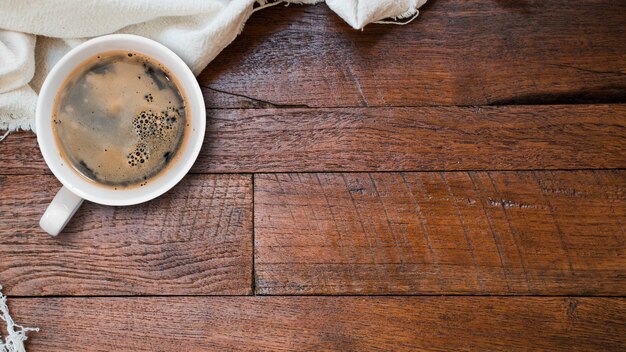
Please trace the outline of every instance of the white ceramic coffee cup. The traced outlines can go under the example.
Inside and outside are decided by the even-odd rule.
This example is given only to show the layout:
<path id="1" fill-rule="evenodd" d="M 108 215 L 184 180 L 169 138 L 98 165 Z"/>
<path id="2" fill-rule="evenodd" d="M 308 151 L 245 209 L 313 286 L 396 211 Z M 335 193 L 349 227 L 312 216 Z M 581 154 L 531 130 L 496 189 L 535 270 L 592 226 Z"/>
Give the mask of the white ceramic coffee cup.
<path id="1" fill-rule="evenodd" d="M 190 169 L 199 154 L 204 138 L 206 122 L 206 114 L 204 102 L 198 82 L 188 66 L 174 53 L 164 46 L 152 40 L 135 35 L 113 34 L 92 39 L 74 48 L 61 59 L 50 72 L 41 89 L 37 103 L 35 124 L 38 143 L 46 163 L 54 175 L 59 179 L 63 186 L 50 204 L 40 220 L 40 227 L 51 235 L 56 236 L 65 226 L 84 200 L 106 205 L 119 206 L 138 204 L 160 196 L 178 183 Z M 70 73 L 83 62 L 101 53 L 115 50 L 132 51 L 147 55 L 162 64 L 178 81 L 187 100 L 189 129 L 184 142 L 170 166 L 144 186 L 116 190 L 111 187 L 98 184 L 83 177 L 69 164 L 62 157 L 54 136 L 52 116 L 57 93 Z"/>

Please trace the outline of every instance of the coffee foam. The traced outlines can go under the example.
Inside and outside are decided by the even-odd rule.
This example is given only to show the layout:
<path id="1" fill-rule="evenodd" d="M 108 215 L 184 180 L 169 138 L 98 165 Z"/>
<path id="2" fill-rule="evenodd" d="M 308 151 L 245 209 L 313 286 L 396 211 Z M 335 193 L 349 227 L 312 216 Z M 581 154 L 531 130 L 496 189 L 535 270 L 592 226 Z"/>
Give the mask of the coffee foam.
<path id="1" fill-rule="evenodd" d="M 184 141 L 187 128 L 187 109 L 182 91 L 173 77 L 153 59 L 135 53 L 119 52 L 108 52 L 88 60 L 72 73 L 61 89 L 55 102 L 54 130 L 57 142 L 60 146 L 61 154 L 77 171 L 87 178 L 99 184 L 115 187 L 128 187 L 145 184 L 171 164 Z"/>

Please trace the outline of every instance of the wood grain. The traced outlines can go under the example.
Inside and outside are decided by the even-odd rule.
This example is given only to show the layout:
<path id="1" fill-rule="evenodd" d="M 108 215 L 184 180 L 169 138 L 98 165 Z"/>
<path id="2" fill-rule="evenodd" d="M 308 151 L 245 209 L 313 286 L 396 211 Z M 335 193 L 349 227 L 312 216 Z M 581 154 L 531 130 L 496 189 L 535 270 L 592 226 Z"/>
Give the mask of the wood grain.
<path id="1" fill-rule="evenodd" d="M 626 105 L 584 105 L 580 106 L 530 106 L 471 108 L 408 108 L 209 110 L 207 132 L 204 146 L 192 172 L 290 172 L 313 171 L 409 171 L 490 169 L 507 170 L 599 168 L 626 168 Z M 33 135 L 15 133 L 0 144 L 0 173 L 9 174 L 48 173 Z"/>
<path id="2" fill-rule="evenodd" d="M 207 294 L 250 294 L 252 289 L 252 184 L 250 175 L 189 175 L 178 186 L 157 199 L 137 206 L 121 207 L 108 207 L 85 202 L 62 234 L 55 238 L 48 236 L 38 228 L 39 219 L 61 184 L 52 176 L 0 176 L 0 282 L 5 287 L 4 294 L 29 296 L 48 295 L 132 295 Z"/>
<path id="3" fill-rule="evenodd" d="M 54 239 L 39 231 L 37 221 L 60 185 L 47 169 L 32 133 L 14 133 L 0 144 L 0 278 L 16 321 L 43 328 L 28 338 L 28 351 L 276 351 L 299 350 L 342 351 L 485 351 L 623 351 L 626 341 L 626 82 L 626 2 L 606 0 L 565 1 L 429 0 L 420 17 L 408 26 L 369 25 L 364 31 L 354 31 L 324 5 L 279 7 L 255 13 L 243 32 L 199 77 L 207 108 L 207 135 L 193 172 L 165 196 L 138 206 L 114 208 L 85 203 L 62 235 Z M 104 296 L 108 297 L 42 297 L 38 296 Z"/>
<path id="4" fill-rule="evenodd" d="M 10 305 L 16 319 L 43 327 L 41 332 L 31 334 L 27 343 L 28 352 L 77 351 L 372 351 L 469 351 L 520 351 L 537 350 L 560 351 L 622 351 L 626 341 L 626 300 L 619 298 L 591 298 L 408 297 L 189 297 L 153 298 L 86 298 L 12 299 Z"/>
<path id="5" fill-rule="evenodd" d="M 371 173 L 321 174 L 255 174 L 255 269 L 256 289 L 258 294 L 439 294 L 626 295 L 626 240 L 624 226 L 626 222 L 626 171 L 585 171 L 553 172 L 535 172 Z"/>
<path id="6" fill-rule="evenodd" d="M 278 7 L 255 13 L 247 23 L 242 34 L 213 61 L 199 77 L 209 107 L 255 108 L 300 106 L 321 107 L 544 104 L 595 102 L 626 102 L 626 2 L 610 0 L 571 1 L 567 0 L 540 1 L 488 0 L 429 0 L 415 21 L 406 26 L 370 25 L 363 31 L 354 30 L 324 5 Z"/>

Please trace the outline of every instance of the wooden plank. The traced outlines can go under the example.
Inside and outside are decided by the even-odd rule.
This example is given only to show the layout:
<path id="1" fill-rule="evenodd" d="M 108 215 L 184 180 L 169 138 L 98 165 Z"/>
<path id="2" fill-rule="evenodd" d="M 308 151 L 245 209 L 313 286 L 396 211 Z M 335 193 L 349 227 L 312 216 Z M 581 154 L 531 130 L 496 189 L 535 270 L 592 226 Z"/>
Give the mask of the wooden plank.
<path id="1" fill-rule="evenodd" d="M 258 108 L 301 105 L 314 107 L 471 105 L 544 104 L 580 102 L 626 102 L 626 2 L 613 0 L 491 1 L 446 0 L 428 2 L 417 19 L 407 26 L 369 25 L 362 31 L 353 30 L 324 5 L 277 7 L 255 13 L 247 23 L 242 34 L 213 61 L 199 77 L 209 107 Z"/>
<path id="2" fill-rule="evenodd" d="M 208 129 L 204 146 L 192 172 L 290 172 L 313 171 L 408 171 L 490 169 L 509 170 L 539 169 L 626 168 L 626 105 L 585 105 L 581 106 L 530 106 L 471 108 L 412 108 L 209 110 Z M 0 173 L 9 174 L 45 173 L 47 169 L 32 134 L 15 133 L 0 144 Z"/>
<path id="3" fill-rule="evenodd" d="M 462 350 L 517 351 L 539 350 L 558 351 L 622 351 L 626 341 L 626 302 L 623 298 L 403 297 L 209 297 L 127 298 L 82 298 L 10 299 L 10 306 L 16 320 L 41 327 L 41 331 L 30 335 L 26 345 L 29 352 L 78 351 L 288 351 L 296 350 L 317 351 L 458 351 Z"/>
<path id="4" fill-rule="evenodd" d="M 451 294 L 626 295 L 626 239 L 624 225 L 626 221 L 626 171 L 575 171 L 541 172 L 373 173 L 319 174 L 255 174 L 255 269 L 256 289 L 258 294 Z"/>
<path id="5" fill-rule="evenodd" d="M 0 174 L 6 175 L 17 174 L 33 174 L 50 173 L 44 161 L 38 146 L 35 134 L 31 132 L 13 132 L 0 142 Z"/>
<path id="6" fill-rule="evenodd" d="M 251 175 L 190 175 L 165 195 L 142 205 L 123 207 L 109 207 L 86 202 L 79 210 L 63 233 L 54 239 L 38 229 L 38 220 L 61 184 L 52 176 L 0 176 L 0 239 L 0 281 L 9 295 L 69 295 L 168 294 L 250 294 L 252 289 L 252 186 Z"/>

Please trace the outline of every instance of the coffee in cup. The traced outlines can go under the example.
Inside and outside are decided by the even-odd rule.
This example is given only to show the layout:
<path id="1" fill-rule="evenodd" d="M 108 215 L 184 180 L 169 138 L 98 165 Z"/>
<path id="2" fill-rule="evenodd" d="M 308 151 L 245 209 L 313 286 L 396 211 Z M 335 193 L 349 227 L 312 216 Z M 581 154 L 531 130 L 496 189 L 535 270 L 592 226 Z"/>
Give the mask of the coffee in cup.
<path id="1" fill-rule="evenodd" d="M 43 157 L 50 170 L 63 185 L 53 199 L 40 220 L 40 227 L 53 236 L 59 234 L 85 200 L 104 205 L 124 206 L 142 203 L 158 197 L 176 185 L 192 167 L 202 147 L 206 125 L 206 113 L 202 91 L 193 73 L 180 57 L 166 47 L 148 38 L 125 34 L 113 34 L 88 40 L 72 49 L 55 64 L 43 83 L 37 101 L 35 125 L 39 147 Z"/>
<path id="2" fill-rule="evenodd" d="M 53 132 L 62 158 L 82 176 L 100 185 L 117 189 L 144 186 L 170 166 L 184 142 L 187 134 L 189 116 L 185 96 L 176 78 L 158 62 L 146 55 L 131 51 L 112 51 L 100 53 L 84 62 L 69 75 L 57 93 L 53 113 Z"/>

